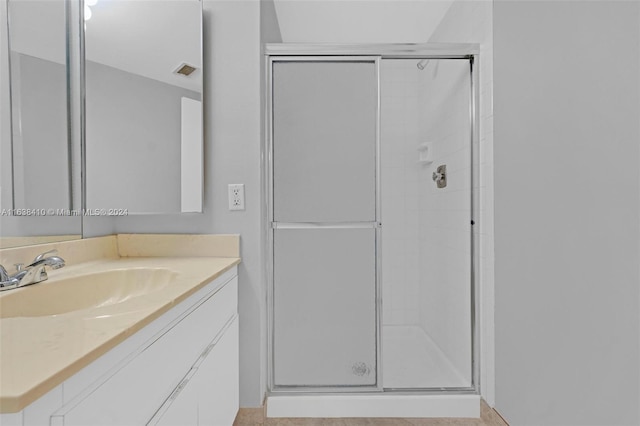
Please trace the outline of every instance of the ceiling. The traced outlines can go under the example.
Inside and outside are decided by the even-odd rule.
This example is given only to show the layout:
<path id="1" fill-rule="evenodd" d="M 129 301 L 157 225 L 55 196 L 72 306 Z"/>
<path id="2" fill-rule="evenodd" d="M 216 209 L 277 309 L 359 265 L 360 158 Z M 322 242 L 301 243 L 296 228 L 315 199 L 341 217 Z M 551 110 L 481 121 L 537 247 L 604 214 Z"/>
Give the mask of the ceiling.
<path id="1" fill-rule="evenodd" d="M 122 70 L 195 91 L 201 92 L 201 67 L 202 21 L 200 0 L 98 0 L 97 4 L 91 7 L 91 18 L 86 23 L 86 59 Z M 11 50 L 60 63 L 65 63 L 65 0 L 9 0 L 10 38 Z M 173 74 L 181 63 L 193 65 L 198 69 L 188 77 Z"/>
<path id="2" fill-rule="evenodd" d="M 278 23 L 283 42 L 316 43 L 426 43 L 434 32 L 453 3 L 453 0 L 274 0 Z"/>

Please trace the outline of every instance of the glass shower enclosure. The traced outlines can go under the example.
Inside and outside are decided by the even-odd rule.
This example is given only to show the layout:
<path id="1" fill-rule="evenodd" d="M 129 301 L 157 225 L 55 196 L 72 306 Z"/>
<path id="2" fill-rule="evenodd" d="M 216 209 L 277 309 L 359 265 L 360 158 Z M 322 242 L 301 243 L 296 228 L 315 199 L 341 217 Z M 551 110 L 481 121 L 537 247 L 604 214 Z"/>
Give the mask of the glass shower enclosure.
<path id="1" fill-rule="evenodd" d="M 474 143 L 475 133 L 474 54 L 462 52 L 427 52 L 423 50 L 375 53 L 375 49 L 298 49 L 267 54 L 267 81 L 266 212 L 268 241 L 269 387 L 270 392 L 294 392 L 477 391 L 477 345 L 474 276 Z"/>

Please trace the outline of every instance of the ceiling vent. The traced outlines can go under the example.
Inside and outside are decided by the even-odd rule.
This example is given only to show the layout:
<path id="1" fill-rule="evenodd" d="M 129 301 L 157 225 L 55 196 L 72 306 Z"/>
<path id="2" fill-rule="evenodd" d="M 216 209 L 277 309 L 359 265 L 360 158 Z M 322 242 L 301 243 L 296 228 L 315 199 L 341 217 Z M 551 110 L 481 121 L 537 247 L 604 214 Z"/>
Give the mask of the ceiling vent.
<path id="1" fill-rule="evenodd" d="M 180 75 L 187 76 L 191 75 L 197 68 L 193 66 L 186 63 L 183 63 L 173 72 Z"/>

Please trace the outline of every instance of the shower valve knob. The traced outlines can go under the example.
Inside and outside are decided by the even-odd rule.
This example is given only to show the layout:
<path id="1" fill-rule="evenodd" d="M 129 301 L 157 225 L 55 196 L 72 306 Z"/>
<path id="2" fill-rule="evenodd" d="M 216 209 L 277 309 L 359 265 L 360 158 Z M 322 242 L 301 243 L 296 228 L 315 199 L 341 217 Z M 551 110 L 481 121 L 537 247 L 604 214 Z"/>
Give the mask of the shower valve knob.
<path id="1" fill-rule="evenodd" d="M 434 173 L 433 171 L 432 177 L 433 181 L 437 184 L 437 188 L 445 188 L 447 185 L 447 174 L 446 165 L 440 165 L 440 167 L 439 165 Z"/>

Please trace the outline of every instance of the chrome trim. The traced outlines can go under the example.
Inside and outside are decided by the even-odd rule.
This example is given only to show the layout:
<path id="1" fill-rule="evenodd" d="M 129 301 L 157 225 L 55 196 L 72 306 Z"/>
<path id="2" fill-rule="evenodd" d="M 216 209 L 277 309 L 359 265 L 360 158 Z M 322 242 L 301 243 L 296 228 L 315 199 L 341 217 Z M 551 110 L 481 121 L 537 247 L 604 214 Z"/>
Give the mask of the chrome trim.
<path id="1" fill-rule="evenodd" d="M 290 62 L 338 62 L 361 63 L 375 63 L 379 56 L 362 55 L 358 56 L 348 55 L 290 55 L 285 54 L 283 55 L 271 55 L 272 62 L 279 62 L 283 63 Z"/>
<path id="2" fill-rule="evenodd" d="M 23 287 L 39 283 L 48 279 L 46 271 L 46 265 L 53 269 L 58 269 L 65 266 L 65 260 L 57 256 L 57 250 L 53 249 L 37 256 L 30 264 L 23 268 L 21 264 L 16 264 L 16 273 L 13 275 L 8 275 L 6 269 L 0 264 L 0 275 L 3 279 L 0 283 L 0 291 L 4 291 Z M 50 254 L 52 256 L 46 256 Z"/>
<path id="3" fill-rule="evenodd" d="M 382 251 L 381 247 L 382 239 L 382 232 L 381 213 L 382 209 L 381 186 L 381 76 L 380 70 L 381 64 L 381 57 L 375 59 L 376 83 L 376 135 L 375 148 L 376 152 L 375 177 L 375 218 L 376 222 L 375 241 L 375 268 L 376 280 L 375 284 L 376 336 L 376 383 L 379 391 L 383 391 L 382 370 L 382 324 L 383 326 L 382 317 L 383 313 L 382 306 Z"/>
<path id="4" fill-rule="evenodd" d="M 473 145 L 474 141 L 474 97 L 473 66 L 473 56 L 469 61 L 469 67 L 470 99 L 469 103 L 470 149 L 470 193 L 469 197 L 470 205 L 470 248 L 470 306 L 471 312 L 470 316 L 471 324 L 471 383 L 474 388 L 478 389 L 478 378 L 475 370 L 477 355 L 476 357 L 477 336 L 475 336 L 475 317 L 476 313 L 475 300 L 475 290 L 474 286 L 475 278 L 475 265 L 474 246 L 475 242 L 474 229 L 475 224 L 474 199 L 473 193 L 474 191 L 474 181 L 473 176 L 475 168 L 473 163 L 474 155 Z"/>
<path id="5" fill-rule="evenodd" d="M 79 131 L 80 147 L 80 174 L 81 178 L 80 185 L 80 203 L 86 211 L 87 190 L 86 179 L 87 172 L 86 159 L 86 50 L 84 24 L 84 2 L 79 7 L 80 18 L 79 16 L 79 32 L 78 36 L 79 48 L 79 74 L 80 84 L 78 96 L 80 97 L 79 116 L 80 127 Z M 84 217 L 81 226 L 81 231 L 84 235 Z"/>
<path id="6" fill-rule="evenodd" d="M 328 385 L 324 386 L 316 385 L 276 385 L 267 393 L 280 395 L 289 393 L 293 395 L 299 395 L 303 393 L 306 395 L 314 395 L 312 394 L 324 395 L 331 393 L 352 394 L 357 393 L 379 395 L 380 391 L 376 385 Z"/>
<path id="7" fill-rule="evenodd" d="M 383 388 L 385 392 L 391 392 L 398 395 L 404 394 L 408 395 L 423 394 L 442 394 L 444 391 L 448 394 L 477 394 L 475 387 L 444 387 L 422 388 L 396 388 L 391 387 L 387 388 Z"/>
<path id="8" fill-rule="evenodd" d="M 478 286 L 479 251 L 476 250 L 475 244 L 480 241 L 479 233 L 476 239 L 477 219 L 479 215 L 477 199 L 478 197 L 476 184 L 480 180 L 475 178 L 479 171 L 479 150 L 474 149 L 477 143 L 479 148 L 479 128 L 478 115 L 479 93 L 479 76 L 477 63 L 478 55 L 471 56 L 469 65 L 470 69 L 470 169 L 470 201 L 471 221 L 470 232 L 471 274 L 470 278 L 471 292 L 471 322 L 472 340 L 471 344 L 472 354 L 472 384 L 477 393 L 480 394 L 480 370 L 481 366 L 480 345 L 481 336 L 480 329 L 480 293 Z"/>
<path id="9" fill-rule="evenodd" d="M 273 231 L 270 226 L 273 219 L 273 175 L 272 171 L 273 159 L 272 155 L 273 149 L 273 88 L 272 73 L 273 60 L 270 56 L 265 57 L 266 65 L 265 69 L 266 87 L 267 92 L 265 102 L 265 142 L 266 146 L 263 160 L 265 164 L 264 168 L 265 172 L 265 202 L 264 206 L 266 213 L 263 217 L 263 227 L 266 233 L 265 246 L 266 250 L 265 261 L 266 285 L 267 283 L 266 295 L 267 303 L 266 307 L 267 319 L 267 392 L 274 388 L 274 372 L 275 366 L 273 357 L 274 345 L 274 338 L 273 334 L 274 322 L 274 316 L 273 312 L 274 308 L 273 288 L 274 284 L 274 252 Z"/>
<path id="10" fill-rule="evenodd" d="M 261 180 L 260 184 L 261 188 L 261 197 L 260 201 L 261 217 L 261 267 L 264 281 L 266 285 L 263 289 L 262 298 L 264 302 L 265 339 L 264 346 L 265 356 L 261 363 L 261 381 L 260 379 L 261 390 L 267 391 L 271 388 L 269 375 L 271 371 L 270 340 L 270 310 L 269 279 L 270 273 L 269 256 L 270 250 L 269 246 L 271 230 L 269 225 L 271 219 L 269 215 L 269 176 L 268 165 L 270 160 L 268 156 L 269 150 L 268 144 L 271 125 L 269 118 L 268 98 L 270 73 L 269 70 L 269 58 L 264 56 L 261 65 L 261 93 L 262 119 L 261 154 Z"/>
<path id="11" fill-rule="evenodd" d="M 415 58 L 429 56 L 433 59 L 448 59 L 454 57 L 465 57 L 479 53 L 479 44 L 475 43 L 409 43 L 387 44 L 314 44 L 284 43 L 269 43 L 265 45 L 264 55 L 302 55 L 311 56 L 334 55 L 359 56 L 364 55 L 377 56 L 383 59 L 404 57 L 409 58 Z"/>
<path id="12" fill-rule="evenodd" d="M 9 129 L 11 141 L 10 144 L 10 154 L 11 160 L 10 164 L 11 170 L 11 208 L 17 209 L 15 197 L 16 190 L 15 181 L 15 172 L 14 161 L 15 157 L 14 148 L 13 102 L 12 73 L 11 44 L 10 21 L 10 11 L 9 4 L 10 0 L 6 0 L 5 3 L 6 32 L 7 54 L 7 63 L 9 79 L 8 85 L 9 99 L 9 117 L 8 115 L 9 123 Z"/>
<path id="13" fill-rule="evenodd" d="M 381 223 L 377 222 L 271 222 L 271 228 L 274 229 L 371 229 L 375 228 L 376 229 L 381 227 Z"/>
<path id="14" fill-rule="evenodd" d="M 85 49 L 83 0 L 66 1 L 67 37 L 67 82 L 68 104 L 68 126 L 69 156 L 71 209 L 86 209 L 86 168 L 85 141 L 86 137 L 85 90 Z M 81 234 L 84 234 L 84 218 L 81 222 Z"/>
<path id="15" fill-rule="evenodd" d="M 72 119 L 71 115 L 73 108 L 73 95 L 71 91 L 72 83 L 71 75 L 72 57 L 70 53 L 73 38 L 73 34 L 70 23 L 74 22 L 73 17 L 73 7 L 70 1 L 65 1 L 65 62 L 66 68 L 65 72 L 66 82 L 66 92 L 67 112 L 66 116 L 67 132 L 67 169 L 69 182 L 68 189 L 69 202 L 67 207 L 71 210 L 74 210 L 73 189 L 73 172 L 72 168 L 73 160 L 73 154 Z"/>
<path id="16" fill-rule="evenodd" d="M 473 387 L 463 388 L 385 388 L 381 391 L 374 389 L 370 391 L 364 391 L 360 390 L 349 393 L 349 396 L 380 396 L 385 394 L 402 395 L 410 396 L 413 395 L 425 395 L 434 394 L 434 395 L 446 393 L 448 395 L 478 395 Z M 298 396 L 305 390 L 281 390 L 277 389 L 266 392 L 267 397 L 272 396 Z M 304 396 L 325 396 L 333 390 L 333 388 L 320 389 L 322 390 L 304 392 Z M 340 391 L 342 389 L 336 388 Z"/>
<path id="17" fill-rule="evenodd" d="M 204 1 L 199 0 L 200 6 L 199 26 L 200 24 L 199 34 L 200 48 L 199 55 L 201 71 L 200 82 L 200 104 L 201 133 L 200 141 L 201 147 L 200 151 L 201 157 L 201 181 L 200 194 L 201 200 L 200 211 L 190 213 L 203 214 L 205 210 L 206 201 L 206 190 L 205 186 L 207 181 L 206 178 L 207 171 L 206 166 L 206 154 L 205 150 L 206 144 L 206 140 L 205 129 L 206 125 L 205 108 L 207 107 L 205 93 L 206 86 L 205 81 L 205 59 L 204 54 L 205 50 L 204 27 L 205 27 L 204 16 Z M 181 215 L 183 212 L 179 212 Z"/>

